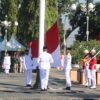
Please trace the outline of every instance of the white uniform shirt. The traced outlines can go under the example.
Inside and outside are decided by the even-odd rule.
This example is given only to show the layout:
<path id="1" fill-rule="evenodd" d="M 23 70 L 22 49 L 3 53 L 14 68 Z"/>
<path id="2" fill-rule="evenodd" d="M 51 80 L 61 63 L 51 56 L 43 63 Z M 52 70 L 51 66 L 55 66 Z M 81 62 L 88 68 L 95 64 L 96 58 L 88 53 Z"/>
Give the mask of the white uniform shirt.
<path id="1" fill-rule="evenodd" d="M 11 57 L 9 56 L 5 56 L 4 59 L 3 65 L 6 66 L 10 67 L 11 63 Z"/>
<path id="2" fill-rule="evenodd" d="M 50 63 L 53 63 L 53 59 L 51 55 L 52 54 L 50 54 L 45 51 L 45 52 L 42 53 L 37 60 L 37 61 L 39 64 L 39 68 L 42 69 L 50 69 L 51 65 L 50 67 Z"/>
<path id="3" fill-rule="evenodd" d="M 20 63 L 23 63 L 24 59 L 23 60 L 23 56 L 20 56 Z"/>
<path id="4" fill-rule="evenodd" d="M 65 55 L 64 60 L 64 69 L 71 69 L 72 68 L 72 64 L 71 63 L 72 61 L 72 57 L 70 53 L 66 54 L 68 55 Z"/>
<path id="5" fill-rule="evenodd" d="M 30 56 L 28 55 L 24 55 L 23 58 L 25 69 L 25 70 L 32 69 L 32 60 Z"/>
<path id="6" fill-rule="evenodd" d="M 64 56 L 65 55 L 61 54 L 61 66 L 64 66 Z"/>

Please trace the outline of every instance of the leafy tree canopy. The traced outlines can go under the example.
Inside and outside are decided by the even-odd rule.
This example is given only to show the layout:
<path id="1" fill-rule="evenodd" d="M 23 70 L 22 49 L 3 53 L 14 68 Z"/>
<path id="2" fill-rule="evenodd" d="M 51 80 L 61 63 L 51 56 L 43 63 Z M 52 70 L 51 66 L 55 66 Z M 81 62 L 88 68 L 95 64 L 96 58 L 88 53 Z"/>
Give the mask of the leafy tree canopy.
<path id="1" fill-rule="evenodd" d="M 82 59 L 84 58 L 83 53 L 84 50 L 87 49 L 90 51 L 91 50 L 94 48 L 95 48 L 97 53 L 98 52 L 100 51 L 100 43 L 94 40 L 89 40 L 91 41 L 86 42 L 88 41 L 80 41 L 82 42 L 76 41 L 74 44 L 71 48 L 72 48 L 73 62 L 74 64 L 78 64 L 81 60 Z M 98 54 L 97 57 L 98 60 L 100 61 L 100 54 Z M 100 62 L 99 62 L 99 63 L 100 63 Z"/>
<path id="2" fill-rule="evenodd" d="M 40 7 L 40 0 L 23 0 L 22 5 L 21 3 L 21 8 L 19 10 L 19 18 L 18 16 L 19 20 L 19 26 L 18 33 L 19 31 L 18 37 L 22 40 L 27 43 L 28 42 L 34 39 L 38 38 L 39 28 L 39 23 Z M 46 0 L 46 13 L 45 13 L 46 15 L 45 20 L 46 18 L 45 25 L 45 31 L 47 31 L 53 24 L 56 20 L 57 19 L 57 15 L 58 13 L 56 5 L 57 1 L 58 0 Z M 23 40 L 22 38 L 23 36 Z"/>
<path id="3" fill-rule="evenodd" d="M 75 15 L 74 14 L 71 18 L 71 21 L 70 22 L 73 28 L 73 29 L 77 27 L 81 28 L 79 29 L 79 33 L 76 37 L 77 40 L 86 40 L 86 24 L 87 24 L 86 20 L 86 16 L 87 16 L 85 11 L 84 13 L 81 9 L 81 6 L 79 5 L 77 8 Z M 92 13 L 90 10 L 89 15 L 89 39 L 96 39 L 96 37 L 99 33 L 100 35 L 100 12 L 99 14 L 100 10 L 100 2 L 99 2 L 95 4 L 95 9 Z"/>
<path id="4" fill-rule="evenodd" d="M 7 34 L 10 39 L 11 34 L 14 33 L 14 35 L 17 31 L 17 27 L 16 29 L 14 22 L 15 23 L 16 20 L 17 22 L 18 12 L 18 1 L 16 0 L 1 0 L 0 5 L 0 16 L 1 14 L 0 19 L 2 21 L 6 20 L 11 22 L 11 25 L 8 29 L 8 34 Z M 4 27 L 2 27 L 2 34 L 4 34 Z M 4 17 L 7 16 L 7 18 Z"/>

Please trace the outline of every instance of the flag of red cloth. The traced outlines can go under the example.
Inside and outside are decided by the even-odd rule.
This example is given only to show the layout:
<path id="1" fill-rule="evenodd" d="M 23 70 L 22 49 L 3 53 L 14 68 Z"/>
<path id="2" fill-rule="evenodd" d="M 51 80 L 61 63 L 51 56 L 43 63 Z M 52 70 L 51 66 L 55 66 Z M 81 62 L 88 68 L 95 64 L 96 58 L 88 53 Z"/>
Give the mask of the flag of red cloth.
<path id="1" fill-rule="evenodd" d="M 60 52 L 59 37 L 58 22 L 56 21 L 52 27 L 46 32 L 45 37 L 45 41 L 44 39 L 45 44 L 44 42 L 45 46 L 47 46 L 48 50 L 48 52 L 52 54 L 54 61 L 55 62 L 51 65 L 54 67 L 59 66 L 61 65 L 60 60 Z M 37 40 L 32 40 L 34 41 L 30 42 L 31 51 L 33 59 L 38 57 L 38 55 L 39 41 Z"/>
<path id="2" fill-rule="evenodd" d="M 46 32 L 45 39 L 45 44 L 48 48 L 48 52 L 50 53 L 54 52 L 57 47 L 59 44 L 59 38 L 58 25 L 57 20 L 54 25 Z"/>
<path id="3" fill-rule="evenodd" d="M 31 41 L 29 45 L 30 45 L 31 51 L 32 56 L 33 58 L 38 57 L 38 53 L 39 43 L 38 39 L 36 40 Z"/>

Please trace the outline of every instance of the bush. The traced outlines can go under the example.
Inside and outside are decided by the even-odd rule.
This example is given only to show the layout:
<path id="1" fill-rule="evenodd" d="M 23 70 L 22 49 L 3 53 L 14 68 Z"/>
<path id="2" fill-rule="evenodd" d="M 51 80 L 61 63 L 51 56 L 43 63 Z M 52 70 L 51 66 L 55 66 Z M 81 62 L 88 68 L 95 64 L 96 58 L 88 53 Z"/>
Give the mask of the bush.
<path id="1" fill-rule="evenodd" d="M 72 47 L 71 46 L 72 50 L 72 57 L 73 55 L 72 63 L 74 64 L 78 64 L 81 60 L 82 59 L 84 58 L 83 53 L 84 50 L 86 49 L 90 50 L 94 48 L 95 48 L 98 53 L 100 50 L 100 42 L 93 40 L 89 40 L 91 41 L 86 42 L 88 41 L 81 41 L 83 42 L 76 41 Z M 97 56 L 98 61 L 100 61 L 100 52 Z"/>

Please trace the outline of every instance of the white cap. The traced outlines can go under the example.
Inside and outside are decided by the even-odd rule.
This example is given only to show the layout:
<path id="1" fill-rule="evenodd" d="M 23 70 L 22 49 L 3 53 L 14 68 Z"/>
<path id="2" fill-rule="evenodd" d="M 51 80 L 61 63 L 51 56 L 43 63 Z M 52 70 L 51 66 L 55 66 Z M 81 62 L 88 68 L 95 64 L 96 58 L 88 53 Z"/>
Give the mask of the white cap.
<path id="1" fill-rule="evenodd" d="M 97 50 L 93 49 L 92 48 L 91 53 L 96 53 L 96 51 Z"/>
<path id="2" fill-rule="evenodd" d="M 86 53 L 86 54 L 90 52 L 86 49 L 85 51 L 84 49 L 84 53 Z"/>

